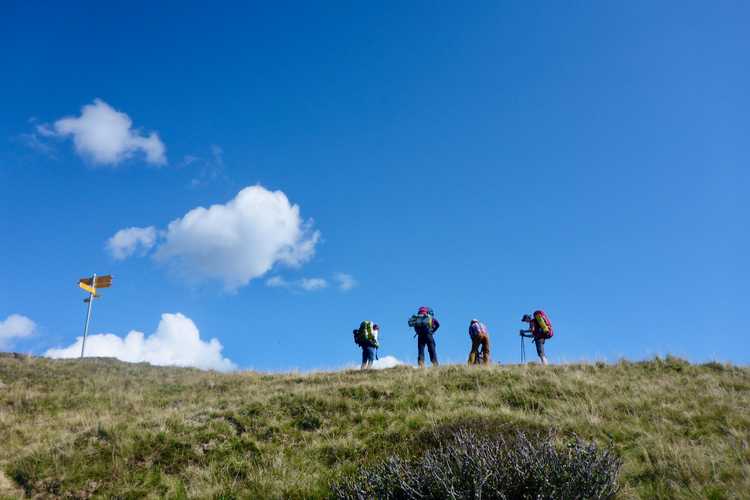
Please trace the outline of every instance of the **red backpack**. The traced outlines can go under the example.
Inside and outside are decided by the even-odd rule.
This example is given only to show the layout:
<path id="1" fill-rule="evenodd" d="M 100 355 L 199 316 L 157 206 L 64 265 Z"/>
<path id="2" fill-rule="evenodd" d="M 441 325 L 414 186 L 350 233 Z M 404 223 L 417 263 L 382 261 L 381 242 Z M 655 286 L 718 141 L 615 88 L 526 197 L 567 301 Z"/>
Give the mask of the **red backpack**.
<path id="1" fill-rule="evenodd" d="M 538 310 L 533 313 L 533 317 L 539 331 L 547 338 L 553 337 L 553 328 L 551 322 L 545 312 L 541 310 Z"/>

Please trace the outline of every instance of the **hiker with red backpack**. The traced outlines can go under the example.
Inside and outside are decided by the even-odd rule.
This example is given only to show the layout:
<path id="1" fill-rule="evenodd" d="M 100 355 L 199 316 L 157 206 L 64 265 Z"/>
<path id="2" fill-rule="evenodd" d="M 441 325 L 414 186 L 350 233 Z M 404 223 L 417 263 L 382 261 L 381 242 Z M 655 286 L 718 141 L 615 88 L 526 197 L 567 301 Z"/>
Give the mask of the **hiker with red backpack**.
<path id="1" fill-rule="evenodd" d="M 533 338 L 536 348 L 536 350 L 542 364 L 547 366 L 548 362 L 545 353 L 544 347 L 545 341 L 553 336 L 553 329 L 550 321 L 545 312 L 541 310 L 537 310 L 531 315 L 525 314 L 521 321 L 529 324 L 529 329 L 524 330 L 520 330 L 520 335 L 523 337 Z"/>
<path id="2" fill-rule="evenodd" d="M 361 371 L 372 367 L 374 361 L 377 357 L 376 352 L 379 346 L 378 338 L 379 334 L 379 326 L 371 321 L 366 320 L 361 323 L 359 328 L 353 330 L 354 341 L 362 350 L 362 356 Z"/>
<path id="3" fill-rule="evenodd" d="M 434 336 L 440 325 L 438 321 L 434 316 L 434 312 L 430 307 L 419 307 L 417 314 L 411 316 L 407 324 L 415 330 L 415 335 L 418 340 L 418 364 L 420 368 L 424 367 L 424 353 L 425 347 L 427 347 L 431 363 L 434 367 L 439 365 L 436 352 L 436 346 Z"/>
<path id="4" fill-rule="evenodd" d="M 487 365 L 490 361 L 490 348 L 489 335 L 486 326 L 477 319 L 472 319 L 469 326 L 469 334 L 472 343 L 468 361 L 468 365 L 481 364 Z M 479 350 L 481 345 L 481 353 Z"/>

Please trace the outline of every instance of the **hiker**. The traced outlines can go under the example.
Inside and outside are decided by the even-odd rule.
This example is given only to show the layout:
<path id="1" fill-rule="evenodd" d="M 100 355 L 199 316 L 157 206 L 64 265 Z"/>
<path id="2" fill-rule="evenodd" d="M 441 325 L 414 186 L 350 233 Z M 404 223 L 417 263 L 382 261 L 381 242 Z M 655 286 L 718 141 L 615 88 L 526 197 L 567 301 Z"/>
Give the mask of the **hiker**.
<path id="1" fill-rule="evenodd" d="M 379 346 L 378 342 L 379 330 L 379 325 L 375 324 L 368 320 L 366 320 L 361 323 L 359 328 L 353 330 L 354 341 L 362 350 L 362 359 L 361 370 L 370 369 L 376 357 L 376 351 Z"/>
<path id="2" fill-rule="evenodd" d="M 542 364 L 547 366 L 548 362 L 545 353 L 544 347 L 545 341 L 553 336 L 553 329 L 550 321 L 545 312 L 541 310 L 537 310 L 531 315 L 525 314 L 521 321 L 529 324 L 529 329 L 520 331 L 520 335 L 524 337 L 533 338 L 536 348 L 536 350 Z"/>
<path id="3" fill-rule="evenodd" d="M 438 321 L 434 316 L 434 311 L 430 308 L 424 306 L 419 308 L 417 314 L 411 316 L 408 321 L 408 325 L 414 328 L 416 336 L 418 340 L 418 363 L 419 367 L 424 367 L 424 350 L 426 346 L 430 357 L 431 364 L 435 366 L 439 365 L 437 357 L 434 336 L 440 325 Z"/>
<path id="4" fill-rule="evenodd" d="M 472 319 L 469 326 L 469 334 L 472 343 L 468 361 L 468 365 L 481 364 L 487 365 L 490 361 L 490 348 L 489 335 L 486 326 L 477 319 Z M 481 346 L 481 354 L 479 350 L 480 345 Z"/>

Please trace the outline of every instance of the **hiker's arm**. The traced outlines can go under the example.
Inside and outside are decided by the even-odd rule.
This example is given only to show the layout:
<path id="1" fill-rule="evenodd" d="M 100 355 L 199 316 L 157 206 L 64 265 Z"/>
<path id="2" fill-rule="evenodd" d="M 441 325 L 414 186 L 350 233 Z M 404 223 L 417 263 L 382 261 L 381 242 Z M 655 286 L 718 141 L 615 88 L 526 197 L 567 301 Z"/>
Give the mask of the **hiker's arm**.
<path id="1" fill-rule="evenodd" d="M 435 332 L 439 329 L 440 325 L 439 321 L 437 319 L 433 318 L 433 328 L 432 332 L 434 333 Z"/>

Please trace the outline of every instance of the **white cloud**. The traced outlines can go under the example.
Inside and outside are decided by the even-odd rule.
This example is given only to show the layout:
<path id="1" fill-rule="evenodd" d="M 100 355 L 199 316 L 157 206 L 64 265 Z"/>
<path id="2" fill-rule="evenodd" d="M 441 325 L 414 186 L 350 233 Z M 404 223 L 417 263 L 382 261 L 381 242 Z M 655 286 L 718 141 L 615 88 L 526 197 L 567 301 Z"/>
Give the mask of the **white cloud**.
<path id="1" fill-rule="evenodd" d="M 385 369 L 390 368 L 401 365 L 404 365 L 404 363 L 393 356 L 389 355 L 381 357 L 374 361 L 372 367 L 375 369 Z"/>
<path id="2" fill-rule="evenodd" d="M 329 281 L 323 278 L 302 278 L 298 280 L 289 281 L 280 276 L 273 276 L 266 280 L 266 286 L 276 288 L 285 288 L 293 290 L 297 290 L 314 291 L 328 288 L 330 284 Z M 337 273 L 333 275 L 333 281 L 338 289 L 342 291 L 348 291 L 358 285 L 352 275 L 343 273 Z"/>
<path id="3" fill-rule="evenodd" d="M 47 124 L 43 123 L 36 126 L 36 131 L 37 129 L 38 134 L 44 137 L 52 137 L 56 135 L 55 131 Z"/>
<path id="4" fill-rule="evenodd" d="M 47 156 L 52 159 L 56 159 L 56 156 L 54 147 L 46 141 L 40 138 L 40 136 L 36 133 L 25 133 L 17 136 L 17 140 L 22 144 L 30 149 Z"/>
<path id="5" fill-rule="evenodd" d="M 274 276 L 266 280 L 266 286 L 274 288 L 285 288 L 297 290 L 312 291 L 317 291 L 328 287 L 328 281 L 322 278 L 303 278 L 293 281 L 288 281 L 280 276 Z"/>
<path id="6" fill-rule="evenodd" d="M 213 144 L 210 149 L 210 156 L 206 157 L 202 157 L 193 155 L 186 155 L 181 162 L 181 167 L 188 167 L 195 164 L 195 177 L 191 178 L 190 187 L 196 187 L 202 185 L 206 185 L 215 181 L 221 181 L 228 182 L 229 179 L 225 172 L 223 154 L 223 150 L 220 146 Z"/>
<path id="7" fill-rule="evenodd" d="M 16 314 L 11 314 L 4 320 L 0 321 L 0 349 L 9 346 L 14 339 L 26 337 L 33 335 L 36 328 L 36 323 L 26 316 Z"/>
<path id="8" fill-rule="evenodd" d="M 243 188 L 229 203 L 196 208 L 170 223 L 164 233 L 164 241 L 158 246 L 154 256 L 155 260 L 169 265 L 188 281 L 221 280 L 227 290 L 234 290 L 265 274 L 279 263 L 297 267 L 311 258 L 320 239 L 320 232 L 312 230 L 312 221 L 305 222 L 301 219 L 299 206 L 291 204 L 282 191 L 269 191 L 260 185 Z"/>
<path id="9" fill-rule="evenodd" d="M 391 355 L 387 355 L 378 358 L 380 359 L 373 360 L 372 369 L 386 369 L 391 368 L 397 366 L 410 366 Z M 340 368 L 334 368 L 334 370 L 358 370 L 361 368 L 361 364 L 358 361 L 357 363 L 351 362 Z M 324 369 L 319 371 L 325 371 Z"/>
<path id="10" fill-rule="evenodd" d="M 124 338 L 113 334 L 98 334 L 88 336 L 86 343 L 86 357 L 112 357 L 129 362 L 147 362 L 154 365 L 169 366 L 180 366 L 227 371 L 236 369 L 236 364 L 221 355 L 223 347 L 215 337 L 206 342 L 200 339 L 200 332 L 191 319 L 179 313 L 173 314 L 164 313 L 156 330 L 152 335 L 146 336 L 141 332 L 131 330 Z M 82 337 L 78 337 L 75 343 L 67 347 L 58 349 L 49 349 L 44 355 L 53 358 L 78 358 L 81 352 Z"/>
<path id="11" fill-rule="evenodd" d="M 327 280 L 320 278 L 304 278 L 300 280 L 299 285 L 303 290 L 310 291 L 319 290 L 327 287 L 328 285 Z"/>
<path id="12" fill-rule="evenodd" d="M 152 248 L 156 242 L 157 233 L 154 226 L 144 227 L 134 227 L 123 229 L 119 231 L 107 241 L 106 247 L 115 259 L 120 260 L 127 258 L 140 250 L 142 255 Z"/>
<path id="13" fill-rule="evenodd" d="M 147 163 L 162 165 L 166 163 L 165 148 L 157 133 L 153 132 L 143 136 L 140 131 L 132 128 L 132 121 L 128 115 L 116 110 L 100 99 L 95 99 L 93 103 L 83 106 L 80 117 L 67 117 L 57 120 L 52 127 L 42 124 L 37 126 L 37 132 L 43 136 L 72 137 L 76 150 L 80 155 L 97 164 L 116 165 L 140 151 L 145 154 Z"/>
<path id="14" fill-rule="evenodd" d="M 344 291 L 348 291 L 357 286 L 357 282 L 351 274 L 343 273 L 338 273 L 334 275 L 334 279 L 337 283 L 340 290 Z"/>
<path id="15" fill-rule="evenodd" d="M 279 288 L 283 288 L 290 287 L 291 283 L 287 281 L 283 278 L 279 276 L 274 276 L 265 281 L 268 287 Z"/>

